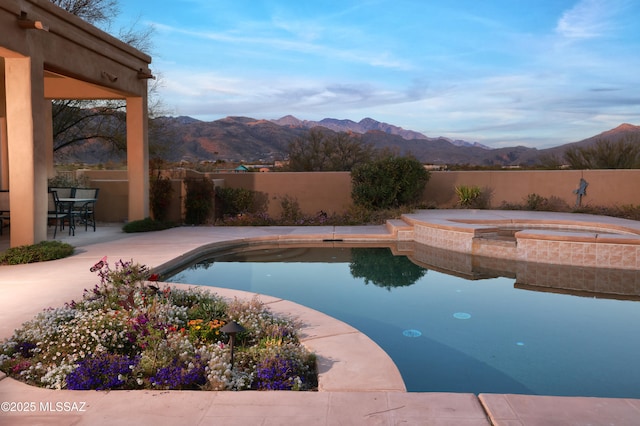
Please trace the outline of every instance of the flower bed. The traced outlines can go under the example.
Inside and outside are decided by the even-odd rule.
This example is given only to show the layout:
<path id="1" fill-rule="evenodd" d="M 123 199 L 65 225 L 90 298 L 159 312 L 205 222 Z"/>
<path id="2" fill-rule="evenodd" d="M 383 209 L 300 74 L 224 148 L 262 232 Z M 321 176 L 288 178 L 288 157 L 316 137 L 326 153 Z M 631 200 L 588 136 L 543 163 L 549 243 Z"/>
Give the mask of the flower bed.
<path id="1" fill-rule="evenodd" d="M 313 390 L 317 388 L 316 357 L 300 344 L 297 335 L 300 326 L 292 319 L 274 316 L 257 298 L 247 301 L 236 300 L 229 301 L 202 289 L 182 290 L 148 284 L 149 272 L 143 265 L 120 261 L 112 271 L 107 263 L 97 271 L 102 281 L 91 290 L 85 290 L 82 300 L 69 302 L 63 307 L 44 310 L 0 345 L 0 369 L 10 376 L 33 385 L 57 389 L 187 389 L 220 390 L 272 389 L 283 390 Z M 233 365 L 228 335 L 221 330 L 230 320 L 239 323 L 245 330 L 235 335 Z"/>

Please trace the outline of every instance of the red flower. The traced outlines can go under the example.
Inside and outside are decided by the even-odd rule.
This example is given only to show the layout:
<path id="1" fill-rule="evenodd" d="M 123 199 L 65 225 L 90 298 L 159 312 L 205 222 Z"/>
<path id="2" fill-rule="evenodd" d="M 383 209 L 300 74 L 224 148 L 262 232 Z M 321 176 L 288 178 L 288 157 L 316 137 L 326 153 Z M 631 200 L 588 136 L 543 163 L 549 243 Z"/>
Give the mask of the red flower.
<path id="1" fill-rule="evenodd" d="M 159 277 L 159 274 L 155 273 L 151 275 L 148 280 L 151 281 L 158 281 Z"/>

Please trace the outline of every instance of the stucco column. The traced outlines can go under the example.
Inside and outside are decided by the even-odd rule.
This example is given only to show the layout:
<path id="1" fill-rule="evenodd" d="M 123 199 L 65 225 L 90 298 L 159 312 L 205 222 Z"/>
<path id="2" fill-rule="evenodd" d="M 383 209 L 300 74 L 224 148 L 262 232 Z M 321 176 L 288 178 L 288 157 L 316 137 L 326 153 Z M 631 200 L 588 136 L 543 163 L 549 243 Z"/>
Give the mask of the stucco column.
<path id="1" fill-rule="evenodd" d="M 46 158 L 45 158 L 47 170 L 47 178 L 54 178 L 56 175 L 54 160 L 54 152 L 53 129 L 53 105 L 51 100 L 45 100 L 45 122 L 44 122 L 46 134 L 45 143 L 46 143 L 46 147 L 44 151 Z"/>
<path id="2" fill-rule="evenodd" d="M 0 57 L 0 189 L 8 189 L 9 176 L 8 161 L 7 129 L 6 124 L 6 101 L 5 78 L 5 64 L 4 57 Z"/>
<path id="3" fill-rule="evenodd" d="M 6 109 L 10 202 L 12 211 L 11 218 L 11 247 L 36 243 L 47 239 L 47 189 L 45 153 L 45 124 L 44 73 L 42 63 L 33 64 L 30 57 L 21 57 L 17 58 L 5 58 Z"/>
<path id="4" fill-rule="evenodd" d="M 146 93 L 144 97 L 129 97 L 126 99 L 127 105 L 126 111 L 127 129 L 127 159 L 129 194 L 128 221 L 140 220 L 149 216 L 149 179 L 147 123 L 148 115 Z"/>

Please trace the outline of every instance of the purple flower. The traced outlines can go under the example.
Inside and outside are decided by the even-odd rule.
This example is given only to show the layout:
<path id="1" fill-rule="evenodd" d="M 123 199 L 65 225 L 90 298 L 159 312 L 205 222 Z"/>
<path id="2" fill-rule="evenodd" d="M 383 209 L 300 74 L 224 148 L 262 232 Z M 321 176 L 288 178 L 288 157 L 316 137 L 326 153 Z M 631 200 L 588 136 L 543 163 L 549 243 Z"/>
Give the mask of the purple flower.
<path id="1" fill-rule="evenodd" d="M 296 376 L 296 363 L 292 360 L 277 355 L 274 357 L 265 359 L 256 366 L 256 375 L 257 379 L 254 384 L 257 390 L 291 390 L 294 384 L 294 380 Z"/>
<path id="2" fill-rule="evenodd" d="M 139 363 L 139 358 L 131 358 L 126 355 L 121 355 L 106 353 L 99 353 L 99 354 L 86 358 L 79 362 L 75 370 L 68 374 L 66 378 L 67 388 L 73 390 L 88 390 L 92 389 L 99 390 L 114 389 L 122 387 L 125 383 L 133 368 Z"/>
<path id="3" fill-rule="evenodd" d="M 196 389 L 200 386 L 206 384 L 205 370 L 205 366 L 198 355 L 195 355 L 193 368 L 190 368 L 176 359 L 175 358 L 171 365 L 158 369 L 155 375 L 150 378 L 150 382 L 155 386 L 161 387 L 167 389 Z"/>

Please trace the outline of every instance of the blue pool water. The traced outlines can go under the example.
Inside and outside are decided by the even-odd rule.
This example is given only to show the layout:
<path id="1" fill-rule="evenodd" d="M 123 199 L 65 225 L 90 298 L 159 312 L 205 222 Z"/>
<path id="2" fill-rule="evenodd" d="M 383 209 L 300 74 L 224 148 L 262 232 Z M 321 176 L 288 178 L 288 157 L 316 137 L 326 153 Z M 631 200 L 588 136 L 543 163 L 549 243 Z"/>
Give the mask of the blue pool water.
<path id="1" fill-rule="evenodd" d="M 640 301 L 614 300 L 518 289 L 514 287 L 514 279 L 501 277 L 479 280 L 469 280 L 413 265 L 406 257 L 392 255 L 388 248 L 340 248 L 332 248 L 255 250 L 209 258 L 177 273 L 164 281 L 231 288 L 281 297 L 321 311 L 355 327 L 370 337 L 386 351 L 398 366 L 409 391 L 489 393 L 516 393 L 551 395 L 640 398 L 640 340 L 638 329 L 640 322 Z"/>

